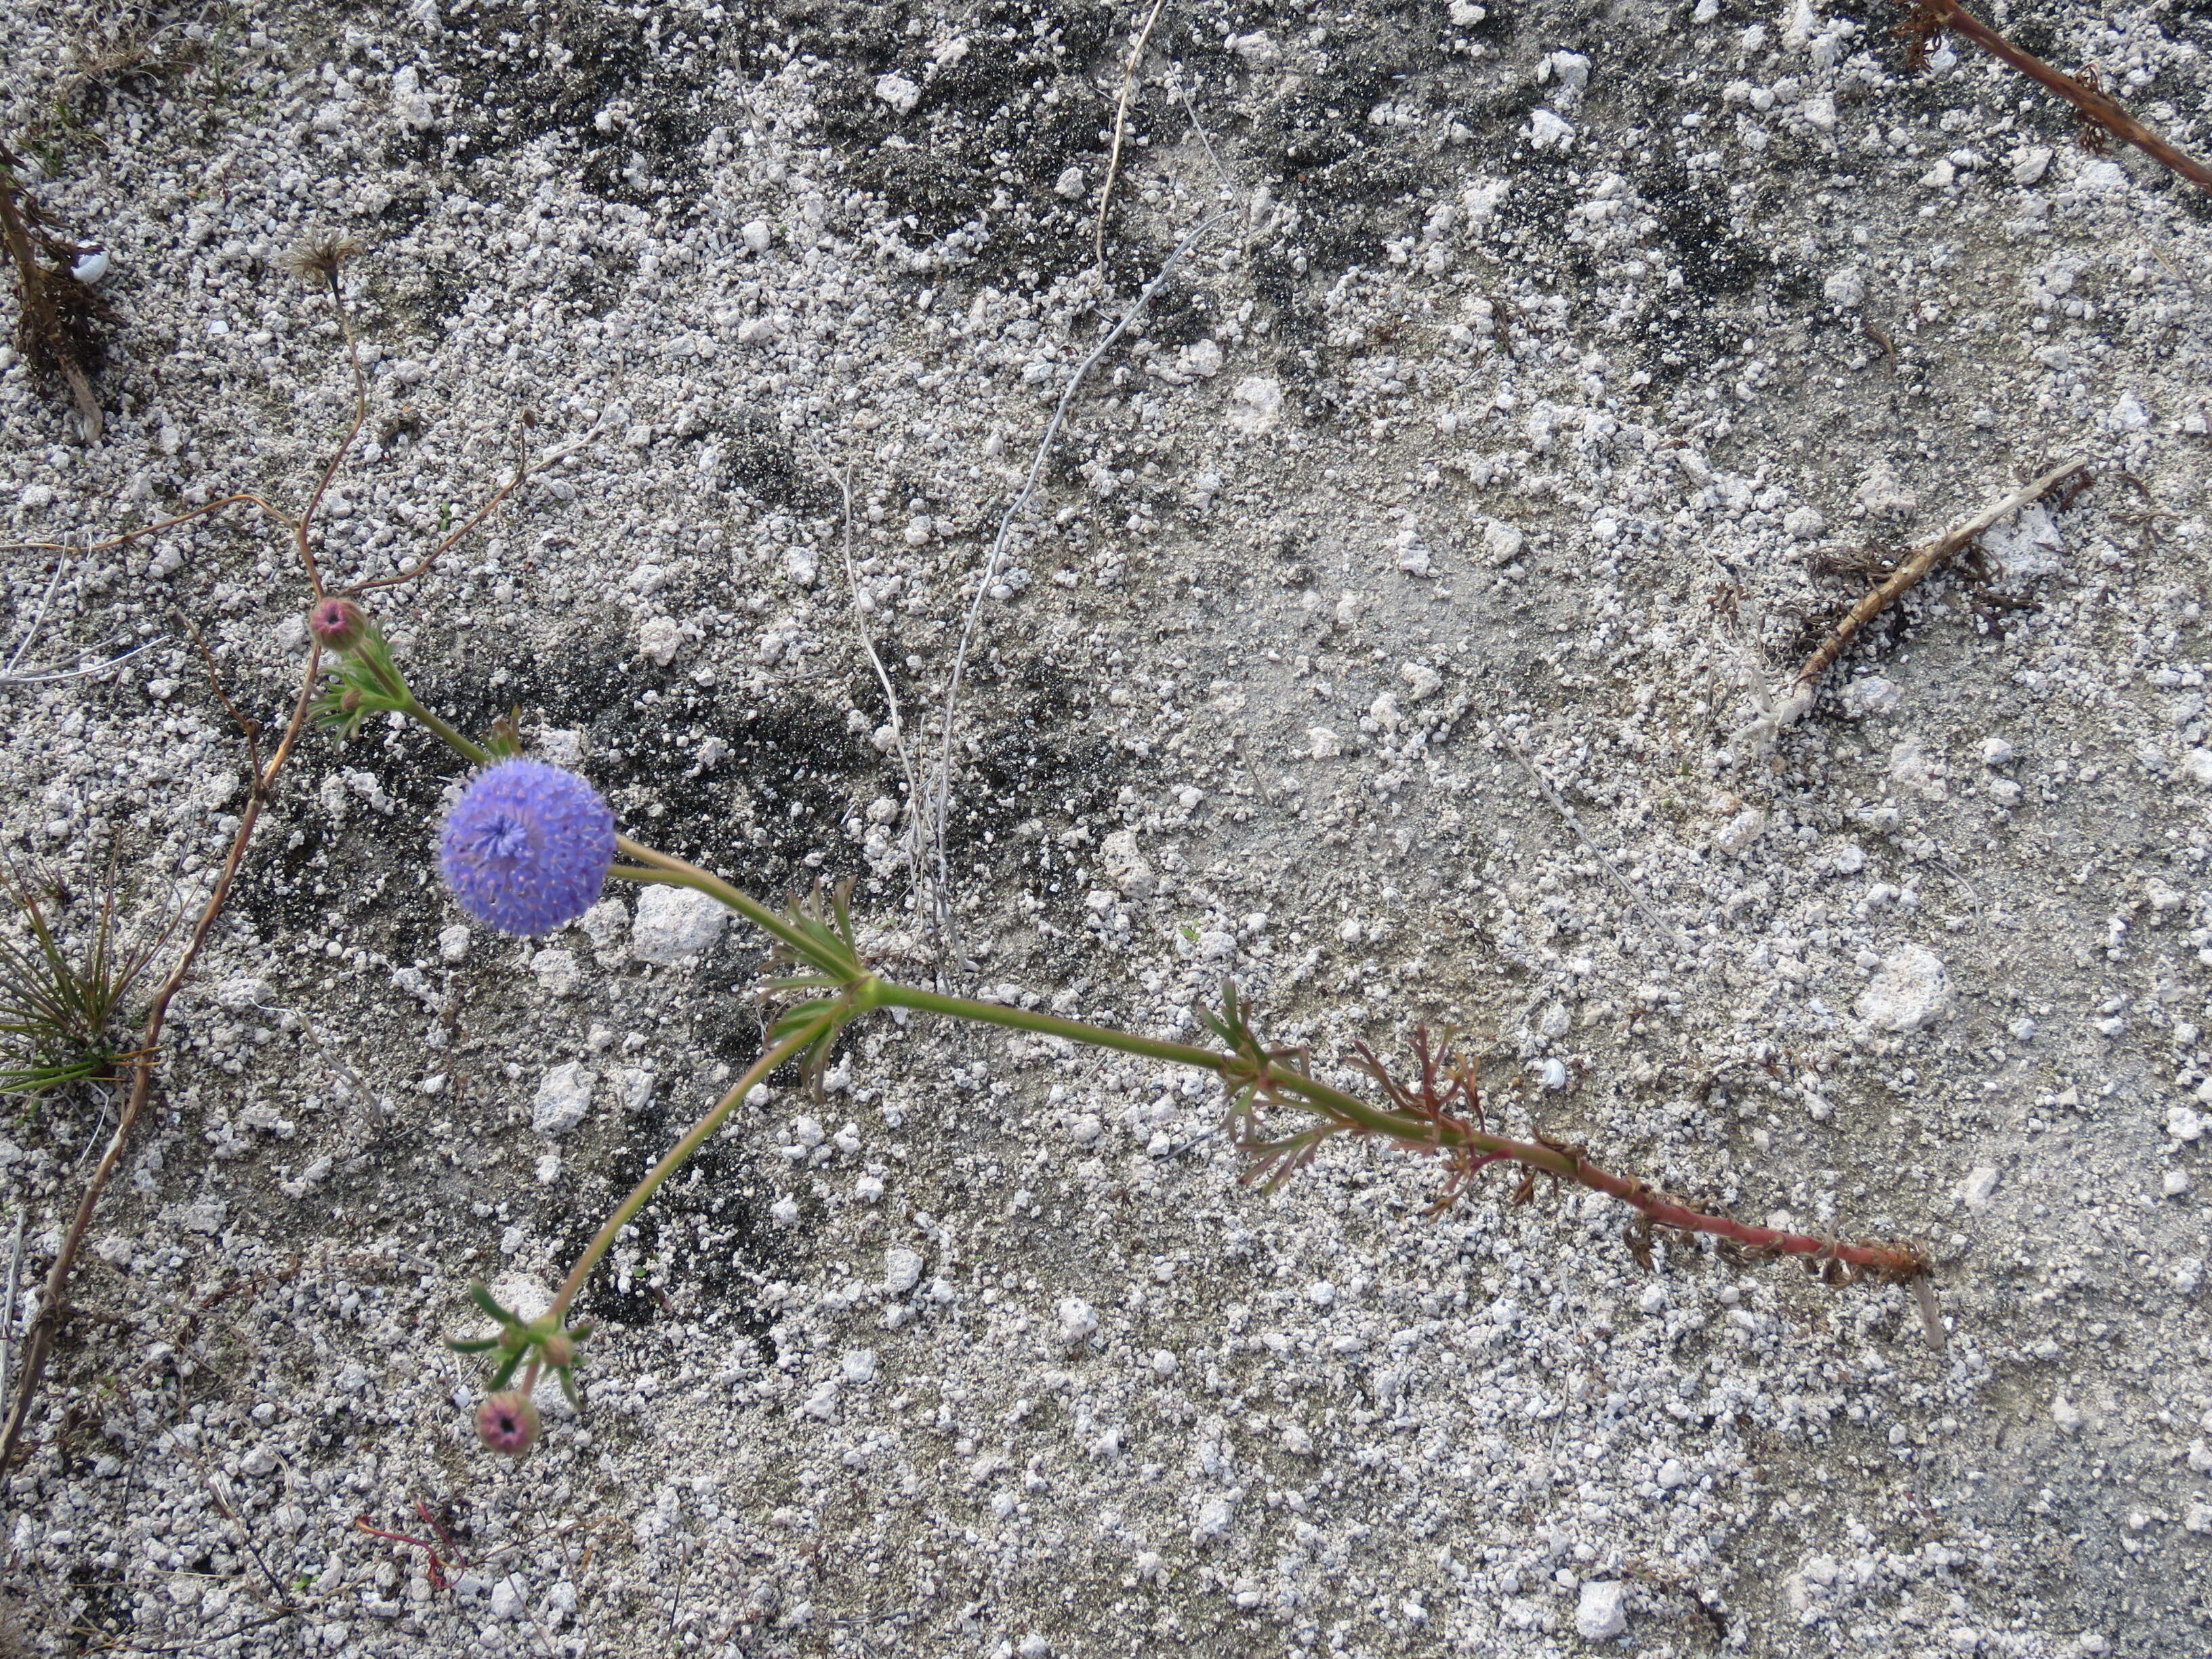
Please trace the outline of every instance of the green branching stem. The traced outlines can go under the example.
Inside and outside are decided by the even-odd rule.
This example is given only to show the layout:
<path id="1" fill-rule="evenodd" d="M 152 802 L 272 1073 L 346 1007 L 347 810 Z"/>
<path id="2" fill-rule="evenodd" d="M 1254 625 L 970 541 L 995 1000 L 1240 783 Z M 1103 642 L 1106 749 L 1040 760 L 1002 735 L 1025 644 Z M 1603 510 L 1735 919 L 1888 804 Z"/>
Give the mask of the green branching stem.
<path id="1" fill-rule="evenodd" d="M 854 994 L 863 1006 L 898 1007 L 1048 1036 L 1213 1073 L 1234 1095 L 1249 1091 L 1259 1099 L 1307 1109 L 1352 1131 L 1376 1134 L 1415 1152 L 1471 1155 L 1480 1162 L 1504 1161 L 1604 1194 L 1638 1210 L 1654 1226 L 1712 1235 L 1757 1251 L 1838 1262 L 1894 1278 L 1914 1278 L 1927 1273 L 1926 1260 L 1909 1246 L 1860 1243 L 1746 1223 L 1705 1212 L 1656 1190 L 1643 1181 L 1599 1170 L 1577 1150 L 1516 1139 L 1455 1120 L 1444 1121 L 1383 1109 L 1267 1055 L 1235 1053 L 1157 1039 L 1005 1005 L 978 1002 L 875 979 Z"/>
<path id="2" fill-rule="evenodd" d="M 842 1009 L 828 1012 L 767 1049 L 712 1109 L 670 1150 L 606 1220 L 563 1282 L 549 1311 L 550 1327 L 559 1329 L 574 1299 L 619 1235 L 669 1176 L 682 1168 L 751 1091 L 779 1067 L 834 1030 L 852 1012 Z"/>
<path id="3" fill-rule="evenodd" d="M 818 968 L 835 969 L 820 960 L 820 947 L 795 925 L 726 881 L 678 857 L 657 852 L 625 836 L 617 836 L 617 853 L 630 863 L 612 867 L 611 876 L 639 883 L 684 886 L 708 896 L 769 933 Z"/>

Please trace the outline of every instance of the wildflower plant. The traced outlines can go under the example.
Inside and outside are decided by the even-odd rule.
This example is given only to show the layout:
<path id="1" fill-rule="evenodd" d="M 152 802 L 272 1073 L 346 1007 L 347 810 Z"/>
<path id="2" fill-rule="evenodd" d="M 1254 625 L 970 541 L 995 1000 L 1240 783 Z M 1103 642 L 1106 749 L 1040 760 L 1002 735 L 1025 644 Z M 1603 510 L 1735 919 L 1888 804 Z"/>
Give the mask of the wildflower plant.
<path id="1" fill-rule="evenodd" d="M 520 1457 L 536 1440 L 540 1423 L 530 1396 L 549 1373 L 574 1404 L 574 1371 L 591 1329 L 567 1322 L 574 1300 L 624 1227 L 757 1087 L 788 1063 L 817 1078 L 841 1031 L 872 1012 L 890 1008 L 1028 1031 L 1213 1073 L 1224 1089 L 1228 1128 L 1255 1178 L 1272 1191 L 1336 1136 L 1373 1137 L 1443 1164 L 1448 1179 L 1434 1210 L 1453 1204 L 1492 1164 L 1517 1173 L 1510 1203 L 1531 1202 L 1541 1184 L 1580 1186 L 1614 1197 L 1635 1212 L 1624 1234 L 1628 1249 L 1646 1267 L 1657 1235 L 1710 1236 L 1737 1258 L 1797 1257 L 1831 1284 L 1867 1276 L 1914 1286 L 1930 1341 L 1941 1341 L 1923 1254 L 1909 1244 L 1860 1243 L 1739 1222 L 1593 1164 L 1583 1147 L 1543 1137 L 1521 1142 L 1488 1127 L 1471 1061 L 1419 1033 L 1411 1076 L 1401 1075 L 1363 1044 L 1360 1062 L 1382 1092 L 1380 1105 L 1316 1077 L 1304 1050 L 1267 1044 L 1232 981 L 1203 1023 L 1218 1047 L 1170 1041 L 898 982 L 881 975 L 858 947 L 848 886 L 775 910 L 709 872 L 617 833 L 611 811 L 584 778 L 558 767 L 516 757 L 514 721 L 480 744 L 421 707 L 372 621 L 350 605 L 343 614 L 325 602 L 310 622 L 334 678 L 317 707 L 325 723 L 350 732 L 366 712 L 397 712 L 422 724 L 481 770 L 464 788 L 441 829 L 439 864 L 448 888 L 468 913 L 509 933 L 538 935 L 582 917 L 609 878 L 687 886 L 712 897 L 775 939 L 765 994 L 784 1000 L 762 1054 L 606 1218 L 543 1314 L 527 1322 L 477 1283 L 470 1295 L 498 1328 L 490 1335 L 451 1340 L 456 1351 L 498 1356 L 476 1426 L 486 1447 Z"/>

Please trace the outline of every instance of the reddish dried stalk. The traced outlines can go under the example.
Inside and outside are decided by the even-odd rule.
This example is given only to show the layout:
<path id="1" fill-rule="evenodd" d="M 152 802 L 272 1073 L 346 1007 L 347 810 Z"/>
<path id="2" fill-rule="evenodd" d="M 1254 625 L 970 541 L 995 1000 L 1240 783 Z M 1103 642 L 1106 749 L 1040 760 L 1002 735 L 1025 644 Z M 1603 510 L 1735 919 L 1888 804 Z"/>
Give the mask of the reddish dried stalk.
<path id="1" fill-rule="evenodd" d="M 2184 153 L 2135 119 L 2116 100 L 2081 79 L 2066 75 L 2014 44 L 1968 12 L 1958 0 L 1921 0 L 1901 32 L 1922 40 L 1943 30 L 1954 33 L 2020 71 L 2073 106 L 2084 119 L 2130 144 L 2199 187 L 2212 191 L 2212 168 Z"/>
<path id="2" fill-rule="evenodd" d="M 310 712 L 319 668 L 319 646 L 313 647 L 289 720 L 270 762 L 256 769 L 245 809 L 216 881 L 175 966 L 155 992 L 132 1067 L 131 1087 L 117 1126 L 82 1194 L 45 1284 L 38 1312 L 23 1338 L 23 1366 L 0 1438 L 0 1470 L 5 1470 L 27 1424 L 65 1310 L 68 1282 L 88 1223 L 151 1096 L 168 1006 L 191 975 L 204 945 L 224 908 L 252 837 Z"/>

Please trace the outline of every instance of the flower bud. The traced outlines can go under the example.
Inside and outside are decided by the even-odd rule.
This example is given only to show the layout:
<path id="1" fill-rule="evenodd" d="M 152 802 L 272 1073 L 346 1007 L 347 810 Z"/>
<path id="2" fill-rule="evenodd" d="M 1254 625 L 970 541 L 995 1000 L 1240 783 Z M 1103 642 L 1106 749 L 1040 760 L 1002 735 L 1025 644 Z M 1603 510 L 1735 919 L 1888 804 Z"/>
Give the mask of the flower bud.
<path id="1" fill-rule="evenodd" d="M 366 615 L 353 600 L 329 596 L 319 601 L 310 611 L 308 620 L 309 629 L 325 649 L 342 652 L 350 650 L 367 636 L 369 625 Z"/>
<path id="2" fill-rule="evenodd" d="M 475 1420 L 478 1437 L 488 1449 L 520 1458 L 528 1452 L 538 1435 L 541 1424 L 540 1414 L 526 1393 L 510 1389 L 488 1397 L 480 1406 Z"/>
<path id="3" fill-rule="evenodd" d="M 340 706 L 343 712 L 349 716 L 359 710 L 364 700 L 362 692 L 357 688 L 349 687 L 341 695 Z"/>
<path id="4" fill-rule="evenodd" d="M 574 1342 L 565 1332 L 556 1332 L 545 1339 L 542 1349 L 545 1363 L 556 1370 L 572 1364 L 574 1358 Z"/>

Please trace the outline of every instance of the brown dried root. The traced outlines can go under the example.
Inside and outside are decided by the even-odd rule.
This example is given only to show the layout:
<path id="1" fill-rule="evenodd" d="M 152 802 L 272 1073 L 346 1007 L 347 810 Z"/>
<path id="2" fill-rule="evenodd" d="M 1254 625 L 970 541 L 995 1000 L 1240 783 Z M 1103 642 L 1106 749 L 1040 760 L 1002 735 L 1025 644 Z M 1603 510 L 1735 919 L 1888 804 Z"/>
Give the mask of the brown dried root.
<path id="1" fill-rule="evenodd" d="M 1731 740 L 1739 756 L 1766 754 L 1784 730 L 1797 722 L 1815 705 L 1820 679 L 1868 625 L 1948 560 L 1971 545 L 1992 527 L 2083 471 L 2087 462 L 2071 459 L 2020 488 L 1917 549 L 1858 601 L 1793 677 Z"/>
<path id="2" fill-rule="evenodd" d="M 59 379 L 69 386 L 87 442 L 98 441 L 105 421 L 89 378 L 100 360 L 96 325 L 115 320 L 112 308 L 93 289 L 73 275 L 70 268 L 78 250 L 56 234 L 26 193 L 17 174 L 22 163 L 4 144 L 0 144 L 0 250 L 16 273 L 20 297 L 15 342 L 34 374 L 48 380 Z"/>

